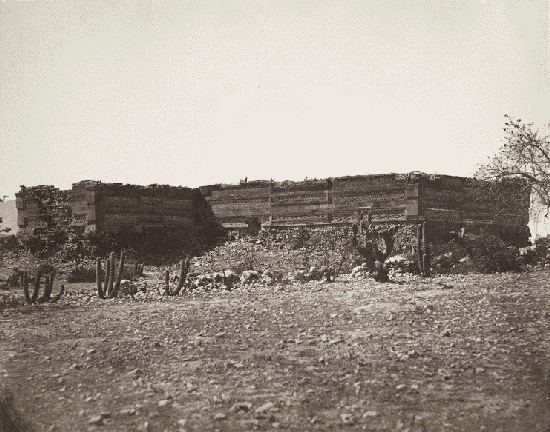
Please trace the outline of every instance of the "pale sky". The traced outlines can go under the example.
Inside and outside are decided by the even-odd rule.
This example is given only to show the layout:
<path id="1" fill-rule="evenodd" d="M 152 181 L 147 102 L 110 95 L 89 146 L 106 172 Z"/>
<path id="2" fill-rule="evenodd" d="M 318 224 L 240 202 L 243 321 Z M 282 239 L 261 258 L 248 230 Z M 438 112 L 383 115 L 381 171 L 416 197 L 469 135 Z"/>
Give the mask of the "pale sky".
<path id="1" fill-rule="evenodd" d="M 262 0 L 189 1 L 181 0 L 0 0 L 0 193 L 12 196 L 23 185 L 52 184 L 65 190 L 80 180 L 142 184 L 156 183 L 194 187 L 217 183 L 238 183 L 240 179 L 298 180 L 349 175 L 417 171 L 466 176 L 498 149 L 502 139 L 505 113 L 542 127 L 550 123 L 549 84 L 549 0 L 340 0 L 336 1 Z"/>

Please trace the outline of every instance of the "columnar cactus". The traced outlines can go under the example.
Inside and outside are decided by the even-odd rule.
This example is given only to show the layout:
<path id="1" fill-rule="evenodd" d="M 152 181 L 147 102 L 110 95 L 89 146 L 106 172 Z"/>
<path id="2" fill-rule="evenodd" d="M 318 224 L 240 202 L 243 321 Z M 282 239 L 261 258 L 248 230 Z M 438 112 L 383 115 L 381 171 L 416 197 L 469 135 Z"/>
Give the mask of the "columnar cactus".
<path id="1" fill-rule="evenodd" d="M 124 264 L 125 260 L 124 253 L 125 252 L 121 251 L 117 275 L 116 280 L 114 284 L 113 293 L 112 292 L 113 297 L 116 297 L 120 288 L 122 277 L 122 276 L 124 269 Z"/>
<path id="2" fill-rule="evenodd" d="M 423 273 L 423 261 L 422 240 L 422 227 L 419 223 L 417 226 L 417 234 L 416 238 L 417 242 L 416 247 L 418 266 L 420 272 Z"/>
<path id="3" fill-rule="evenodd" d="M 168 269 L 166 269 L 165 272 L 165 294 L 170 295 L 170 285 L 169 287 L 170 279 L 170 273 Z"/>
<path id="4" fill-rule="evenodd" d="M 104 286 L 102 290 L 103 296 L 102 298 L 106 296 L 107 294 L 109 283 L 111 271 L 111 263 L 110 259 L 107 259 L 106 264 L 105 274 L 104 281 Z"/>
<path id="5" fill-rule="evenodd" d="M 22 273 L 22 277 L 24 294 L 27 304 L 31 304 L 49 302 L 55 302 L 59 300 L 64 293 L 64 285 L 61 285 L 59 294 L 52 298 L 51 296 L 53 288 L 53 284 L 55 277 L 55 270 L 45 277 L 43 295 L 39 299 L 38 295 L 40 289 L 41 275 L 40 271 L 37 267 L 34 280 L 34 289 L 32 297 L 29 292 L 29 276 L 27 272 Z"/>
<path id="6" fill-rule="evenodd" d="M 109 261 L 110 259 L 110 267 L 109 282 L 107 287 L 106 288 L 106 297 L 108 298 L 112 298 L 113 296 L 113 290 L 115 279 L 115 268 L 116 266 L 115 253 L 111 251 Z"/>
<path id="7" fill-rule="evenodd" d="M 422 225 L 422 272 L 423 276 L 429 276 L 429 271 L 430 267 L 429 258 L 427 238 L 427 234 L 426 223 L 425 221 Z"/>
<path id="8" fill-rule="evenodd" d="M 96 260 L 96 283 L 98 295 L 99 298 L 104 299 L 105 297 L 104 292 L 102 287 L 101 274 L 102 267 L 100 258 L 98 257 Z"/>

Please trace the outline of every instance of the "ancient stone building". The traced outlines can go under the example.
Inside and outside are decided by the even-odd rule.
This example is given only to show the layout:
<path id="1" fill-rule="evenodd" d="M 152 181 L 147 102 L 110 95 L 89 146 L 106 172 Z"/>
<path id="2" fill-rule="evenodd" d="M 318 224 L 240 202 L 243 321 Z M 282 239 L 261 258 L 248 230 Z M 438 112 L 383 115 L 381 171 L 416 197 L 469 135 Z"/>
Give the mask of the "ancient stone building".
<path id="1" fill-rule="evenodd" d="M 409 225 L 425 221 L 441 231 L 457 230 L 466 227 L 490 227 L 508 235 L 528 238 L 529 204 L 530 191 L 523 184 L 512 182 L 500 185 L 489 194 L 482 187 L 487 184 L 467 178 L 413 172 L 408 174 L 367 175 L 308 180 L 299 182 L 243 181 L 239 184 L 222 184 L 203 186 L 198 189 L 155 185 L 145 186 L 113 184 L 90 181 L 75 183 L 70 191 L 61 191 L 52 186 L 22 187 L 17 196 L 19 235 L 23 237 L 41 233 L 62 226 L 77 233 L 90 232 L 115 233 L 128 229 L 142 233 L 160 228 L 174 228 L 215 225 L 218 221 L 226 228 L 239 228 L 253 225 L 278 228 L 304 226 L 349 225 L 370 214 L 373 223 Z"/>
<path id="2" fill-rule="evenodd" d="M 16 206 L 18 214 L 18 236 L 25 238 L 34 234 L 39 235 L 47 232 L 55 225 L 69 226 L 73 223 L 71 210 L 68 200 L 68 191 L 61 191 L 53 186 L 39 185 L 41 186 L 29 187 L 21 186 L 21 191 L 16 194 Z"/>
<path id="3" fill-rule="evenodd" d="M 215 214 L 225 227 L 243 227 L 254 217 L 264 226 L 280 227 L 305 225 L 350 224 L 358 220 L 361 214 L 371 213 L 373 222 L 419 222 L 426 221 L 442 223 L 451 226 L 463 226 L 475 224 L 487 225 L 494 224 L 517 227 L 526 227 L 529 219 L 529 190 L 522 185 L 514 183 L 501 186 L 501 195 L 506 194 L 514 199 L 503 200 L 497 199 L 499 194 L 483 194 L 480 182 L 467 178 L 413 172 L 408 174 L 393 174 L 354 176 L 295 182 L 254 181 L 231 185 L 220 184 L 200 187 Z"/>
<path id="4" fill-rule="evenodd" d="M 97 232 L 106 233 L 115 233 L 128 229 L 139 232 L 153 231 L 160 228 L 175 228 L 190 227 L 214 223 L 215 219 L 209 206 L 198 189 L 160 185 L 141 186 L 106 183 L 95 181 L 83 181 L 73 184 L 71 191 L 62 191 L 52 186 L 21 187 L 21 191 L 15 195 L 18 214 L 19 236 L 40 235 L 59 227 L 77 233 Z"/>

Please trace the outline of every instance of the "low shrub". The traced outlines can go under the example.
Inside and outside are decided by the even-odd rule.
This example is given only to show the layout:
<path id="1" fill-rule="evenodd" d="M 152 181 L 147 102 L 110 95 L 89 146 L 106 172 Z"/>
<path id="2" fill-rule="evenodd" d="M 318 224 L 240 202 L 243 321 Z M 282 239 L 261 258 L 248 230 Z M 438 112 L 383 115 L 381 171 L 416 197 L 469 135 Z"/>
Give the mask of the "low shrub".
<path id="1" fill-rule="evenodd" d="M 41 274 L 45 275 L 46 274 L 50 274 L 51 272 L 55 272 L 56 270 L 54 266 L 51 262 L 47 261 L 42 261 L 41 263 L 40 261 L 38 268 Z"/>
<path id="2" fill-rule="evenodd" d="M 4 310 L 3 309 L 16 307 L 23 306 L 25 305 L 25 301 L 23 298 L 15 296 L 14 294 L 0 294 L 0 310 Z"/>
<path id="3" fill-rule="evenodd" d="M 2 253 L 9 252 L 17 253 L 23 249 L 19 241 L 15 235 L 0 235 L 0 256 Z"/>
<path id="4" fill-rule="evenodd" d="M 474 266 L 477 271 L 481 273 L 490 273 L 510 271 L 520 271 L 522 267 L 522 263 L 519 254 L 519 249 L 516 247 L 507 247 L 503 240 L 493 235 L 482 235 L 470 241 L 467 245 Z"/>
<path id="5" fill-rule="evenodd" d="M 297 231 L 293 233 L 289 243 L 290 249 L 297 250 L 308 246 L 308 241 L 310 240 L 311 236 L 310 232 L 306 228 L 301 227 Z"/>
<path id="6" fill-rule="evenodd" d="M 90 247 L 96 255 L 103 256 L 113 251 L 117 253 L 123 250 L 133 250 L 140 260 L 145 261 L 150 265 L 160 265 L 169 261 L 177 262 L 182 253 L 194 256 L 202 254 L 214 245 L 220 234 L 218 231 L 210 231 L 201 225 L 189 228 L 172 229 L 168 228 L 152 228 L 140 233 L 136 232 L 132 227 L 127 227 L 115 234 L 103 234 L 91 233 L 86 235 L 86 239 L 90 243 Z"/>
<path id="7" fill-rule="evenodd" d="M 473 238 L 458 238 L 444 244 L 432 247 L 432 259 L 431 264 L 435 272 L 440 273 L 470 273 L 474 272 L 483 273 L 490 273 L 510 271 L 521 271 L 526 263 L 524 259 L 520 256 L 518 247 L 512 246 L 507 246 L 504 241 L 495 236 L 486 234 Z"/>
<path id="8" fill-rule="evenodd" d="M 82 263 L 76 265 L 67 273 L 66 278 L 67 283 L 90 283 L 96 281 L 96 263 Z M 123 270 L 122 279 L 131 280 L 134 275 L 133 264 L 125 264 Z M 103 262 L 101 273 L 101 278 L 103 282 L 105 279 L 105 265 Z"/>
<path id="9" fill-rule="evenodd" d="M 66 281 L 70 283 L 80 283 L 95 282 L 96 278 L 96 270 L 95 265 L 85 264 L 78 264 L 69 271 L 66 276 Z M 104 279 L 104 271 L 103 269 L 101 275 L 103 281 Z"/>
<path id="10" fill-rule="evenodd" d="M 535 248 L 534 253 L 535 251 L 538 261 L 550 263 L 550 235 L 548 236 L 539 238 L 535 240 Z"/>

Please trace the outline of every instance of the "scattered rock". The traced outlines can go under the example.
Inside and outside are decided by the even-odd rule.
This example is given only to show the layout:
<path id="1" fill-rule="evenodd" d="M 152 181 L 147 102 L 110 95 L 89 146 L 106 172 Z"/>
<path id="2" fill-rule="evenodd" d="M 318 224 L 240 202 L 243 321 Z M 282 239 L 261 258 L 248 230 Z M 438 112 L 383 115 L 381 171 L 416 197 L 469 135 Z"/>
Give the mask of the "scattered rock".
<path id="1" fill-rule="evenodd" d="M 136 411 L 133 407 L 128 407 L 130 408 L 125 408 L 120 411 L 119 414 L 123 416 L 130 416 L 135 415 Z"/>
<path id="2" fill-rule="evenodd" d="M 275 404 L 271 402 L 268 402 L 263 405 L 259 407 L 255 410 L 255 413 L 258 414 L 264 413 L 268 411 L 272 410 L 275 408 Z"/>
<path id="3" fill-rule="evenodd" d="M 98 426 L 103 425 L 104 421 L 103 417 L 100 415 L 94 415 L 89 419 L 88 423 L 94 425 Z"/>
<path id="4" fill-rule="evenodd" d="M 140 424 L 138 427 L 138 431 L 141 432 L 151 432 L 153 429 L 151 424 L 147 421 L 144 421 L 146 422 Z"/>
<path id="5" fill-rule="evenodd" d="M 224 282 L 226 287 L 231 287 L 240 281 L 239 277 L 234 271 L 230 270 L 225 270 L 224 273 L 225 278 L 225 282 Z"/>
<path id="6" fill-rule="evenodd" d="M 252 408 L 252 403 L 248 402 L 242 402 L 235 404 L 232 409 L 236 412 L 242 411 L 247 412 L 251 410 Z"/>
<path id="7" fill-rule="evenodd" d="M 249 284 L 255 281 L 259 280 L 259 274 L 257 271 L 251 270 L 247 270 L 243 271 L 240 277 L 240 279 L 241 283 L 245 284 Z"/>
<path id="8" fill-rule="evenodd" d="M 140 377 L 143 373 L 140 369 L 135 369 L 131 371 L 130 371 L 127 375 L 133 379 L 136 379 Z"/>
<path id="9" fill-rule="evenodd" d="M 354 423 L 354 419 L 352 414 L 346 413 L 342 413 L 344 414 L 341 414 L 342 423 L 345 425 L 351 425 Z"/>

